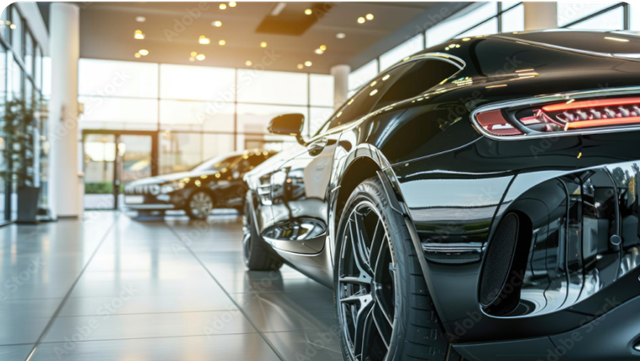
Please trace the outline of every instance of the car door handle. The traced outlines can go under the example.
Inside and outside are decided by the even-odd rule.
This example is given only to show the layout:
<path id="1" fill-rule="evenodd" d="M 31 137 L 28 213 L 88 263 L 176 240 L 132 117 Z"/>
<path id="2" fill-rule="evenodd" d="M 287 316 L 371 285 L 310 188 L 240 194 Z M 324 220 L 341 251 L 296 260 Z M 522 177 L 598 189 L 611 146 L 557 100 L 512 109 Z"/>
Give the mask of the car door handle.
<path id="1" fill-rule="evenodd" d="M 320 139 L 308 145 L 307 144 L 307 149 L 310 155 L 315 156 L 322 152 L 328 142 L 329 141 L 325 138 L 326 139 Z"/>

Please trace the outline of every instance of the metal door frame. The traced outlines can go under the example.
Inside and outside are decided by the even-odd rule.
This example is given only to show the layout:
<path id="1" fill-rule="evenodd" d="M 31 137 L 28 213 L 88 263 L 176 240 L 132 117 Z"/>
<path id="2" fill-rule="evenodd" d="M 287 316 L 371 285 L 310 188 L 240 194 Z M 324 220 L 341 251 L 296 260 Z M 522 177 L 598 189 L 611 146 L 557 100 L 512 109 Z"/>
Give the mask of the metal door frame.
<path id="1" fill-rule="evenodd" d="M 82 132 L 82 139 L 81 137 L 83 155 L 86 136 L 91 134 L 114 135 L 116 145 L 115 150 L 113 180 L 112 180 L 114 203 L 114 208 L 108 210 L 118 210 L 118 201 L 120 189 L 120 183 L 119 164 L 120 160 L 118 154 L 118 146 L 121 135 L 151 136 L 151 177 L 158 175 L 159 153 L 159 138 L 158 140 L 159 132 L 157 131 L 140 131 L 118 130 L 94 129 L 84 129 Z M 84 161 L 83 163 L 83 173 L 84 171 Z"/>

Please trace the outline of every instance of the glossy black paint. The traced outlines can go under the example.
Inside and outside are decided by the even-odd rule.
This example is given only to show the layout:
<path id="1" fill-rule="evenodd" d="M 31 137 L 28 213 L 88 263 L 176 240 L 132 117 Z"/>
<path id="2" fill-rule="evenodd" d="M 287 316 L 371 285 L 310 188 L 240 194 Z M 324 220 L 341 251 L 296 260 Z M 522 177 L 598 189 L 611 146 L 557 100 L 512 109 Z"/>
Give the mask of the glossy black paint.
<path id="1" fill-rule="evenodd" d="M 229 162 L 228 166 L 218 169 L 195 169 L 190 171 L 163 175 L 154 177 L 146 178 L 131 182 L 125 187 L 125 206 L 132 210 L 144 211 L 184 209 L 188 206 L 189 197 L 195 191 L 203 189 L 212 196 L 215 208 L 234 208 L 241 211 L 244 205 L 244 198 L 248 188 L 243 179 L 243 175 L 277 153 L 261 150 L 256 150 L 240 153 L 235 153 L 224 156 Z M 142 196 L 144 201 L 132 203 L 128 201 L 129 196 Z M 164 186 L 172 186 L 170 189 Z"/>
<path id="2" fill-rule="evenodd" d="M 417 250 L 426 256 L 421 261 L 426 280 L 448 338 L 463 353 L 480 344 L 496 344 L 495 353 L 513 347 L 515 339 L 524 347 L 555 347 L 548 335 L 563 334 L 593 321 L 614 297 L 620 304 L 640 296 L 638 281 L 640 240 L 637 175 L 640 168 L 640 130 L 504 141 L 483 136 L 470 121 L 471 112 L 484 105 L 566 92 L 624 90 L 640 95 L 640 61 L 609 53 L 631 53 L 640 49 L 640 37 L 618 33 L 614 36 L 628 39 L 627 47 L 606 42 L 607 32 L 545 32 L 501 35 L 450 41 L 406 61 L 445 60 L 462 64 L 462 69 L 444 81 L 412 97 L 376 108 L 373 104 L 363 117 L 338 121 L 340 110 L 318 135 L 265 163 L 246 177 L 253 197 L 259 231 L 284 260 L 318 281 L 332 288 L 335 230 L 345 201 L 356 184 L 371 176 L 379 176 L 400 201 L 392 207 L 405 216 Z M 518 283 L 518 307 L 499 315 L 481 306 L 478 297 L 486 249 L 502 217 L 514 212 L 530 223 L 526 257 Z M 396 70 L 390 70 L 364 86 L 367 90 Z M 312 231 L 298 232 L 305 223 Z M 573 41 L 569 47 L 565 39 L 571 33 Z M 638 335 L 625 334 L 630 340 Z M 564 357 L 572 358 L 570 349 Z"/>

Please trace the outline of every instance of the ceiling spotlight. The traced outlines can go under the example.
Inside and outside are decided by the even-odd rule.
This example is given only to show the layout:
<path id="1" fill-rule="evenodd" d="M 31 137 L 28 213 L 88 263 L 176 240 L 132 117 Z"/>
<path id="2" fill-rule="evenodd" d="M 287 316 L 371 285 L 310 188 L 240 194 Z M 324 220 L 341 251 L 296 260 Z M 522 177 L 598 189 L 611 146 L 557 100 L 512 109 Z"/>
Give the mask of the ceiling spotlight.
<path id="1" fill-rule="evenodd" d="M 220 27 L 222 26 L 222 22 L 220 21 L 216 21 L 212 22 L 212 25 L 216 27 Z"/>
<path id="2" fill-rule="evenodd" d="M 17 28 L 16 24 L 12 24 L 8 27 L 10 27 L 10 29 L 15 30 Z"/>
<path id="3" fill-rule="evenodd" d="M 221 10 L 225 10 L 227 7 L 227 5 L 225 4 L 220 4 L 219 7 Z"/>
<path id="4" fill-rule="evenodd" d="M 195 62 L 195 57 L 193 56 L 192 55 L 189 59 L 189 61 L 193 62 L 194 60 Z"/>
<path id="5" fill-rule="evenodd" d="M 311 9 L 307 9 L 303 12 L 307 15 L 311 15 L 313 13 Z"/>
<path id="6" fill-rule="evenodd" d="M 366 21 L 364 17 L 359 17 L 357 20 L 357 22 L 361 24 L 365 23 L 365 21 Z"/>
<path id="7" fill-rule="evenodd" d="M 262 48 L 266 48 L 267 47 L 267 43 L 263 41 L 263 42 L 260 43 L 260 45 Z"/>
<path id="8" fill-rule="evenodd" d="M 192 58 L 193 57 L 197 56 L 197 52 L 193 51 L 195 52 L 191 52 L 190 54 Z"/>
<path id="9" fill-rule="evenodd" d="M 205 45 L 206 45 L 210 44 L 210 39 L 203 35 L 201 35 L 198 40 L 199 43 Z"/>
<path id="10" fill-rule="evenodd" d="M 140 49 L 138 53 L 143 56 L 145 56 L 149 54 L 149 51 L 145 49 Z"/>
<path id="11" fill-rule="evenodd" d="M 236 7 L 236 5 L 237 5 L 235 1 L 231 1 L 230 3 L 229 1 L 229 6 L 232 7 Z"/>
<path id="12" fill-rule="evenodd" d="M 303 69 L 304 67 L 304 65 L 302 64 L 298 64 L 297 67 L 299 69 Z"/>
<path id="13" fill-rule="evenodd" d="M 316 48 L 314 52 L 317 54 L 323 54 L 323 50 L 319 48 L 317 50 Z"/>
<path id="14" fill-rule="evenodd" d="M 201 61 L 205 59 L 205 55 L 203 54 L 198 54 L 195 58 L 199 61 Z"/>
<path id="15" fill-rule="evenodd" d="M 340 39 L 344 39 L 346 36 L 346 34 L 344 33 L 337 33 L 336 36 L 336 38 Z"/>
<path id="16" fill-rule="evenodd" d="M 143 16 L 138 16 L 134 19 L 138 22 L 145 22 L 146 20 L 147 19 Z"/>
<path id="17" fill-rule="evenodd" d="M 251 66 L 252 64 L 253 63 L 249 60 L 248 60 L 245 62 L 246 66 Z"/>
<path id="18" fill-rule="evenodd" d="M 225 40 L 220 40 L 219 43 L 220 46 L 224 46 L 226 44 Z"/>
<path id="19" fill-rule="evenodd" d="M 141 56 L 141 54 L 139 53 L 135 53 L 134 56 L 136 58 L 140 58 Z"/>
<path id="20" fill-rule="evenodd" d="M 304 65 L 307 67 L 308 67 L 312 66 L 312 62 L 310 61 L 305 61 Z"/>
<path id="21" fill-rule="evenodd" d="M 136 30 L 134 33 L 134 39 L 137 39 L 141 40 L 145 38 L 145 36 L 142 32 L 141 30 Z"/>
<path id="22" fill-rule="evenodd" d="M 325 45 L 321 45 L 319 48 L 320 50 L 325 51 L 326 50 L 326 46 Z"/>
<path id="23" fill-rule="evenodd" d="M 374 18 L 373 14 L 370 13 L 365 16 L 366 18 L 366 20 L 373 20 Z"/>

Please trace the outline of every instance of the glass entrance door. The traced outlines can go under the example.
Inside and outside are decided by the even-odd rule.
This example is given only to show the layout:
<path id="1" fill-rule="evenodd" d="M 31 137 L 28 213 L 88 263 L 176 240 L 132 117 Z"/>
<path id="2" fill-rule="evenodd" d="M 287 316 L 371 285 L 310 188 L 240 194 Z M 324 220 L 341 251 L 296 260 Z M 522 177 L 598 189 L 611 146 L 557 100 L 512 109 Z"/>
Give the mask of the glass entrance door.
<path id="1" fill-rule="evenodd" d="M 124 186 L 130 182 L 140 179 L 152 176 L 152 136 L 148 135 L 134 135 L 122 134 L 118 136 L 118 143 L 116 184 L 118 191 L 115 208 L 122 208 L 124 204 Z"/>
<path id="2" fill-rule="evenodd" d="M 152 176 L 157 174 L 155 164 L 157 164 L 156 137 L 156 133 L 138 132 L 125 133 L 121 132 L 116 133 L 84 131 L 83 136 L 84 164 L 84 205 L 85 209 L 98 210 L 107 210 L 120 209 L 124 205 L 123 196 L 124 186 L 131 181 Z"/>

